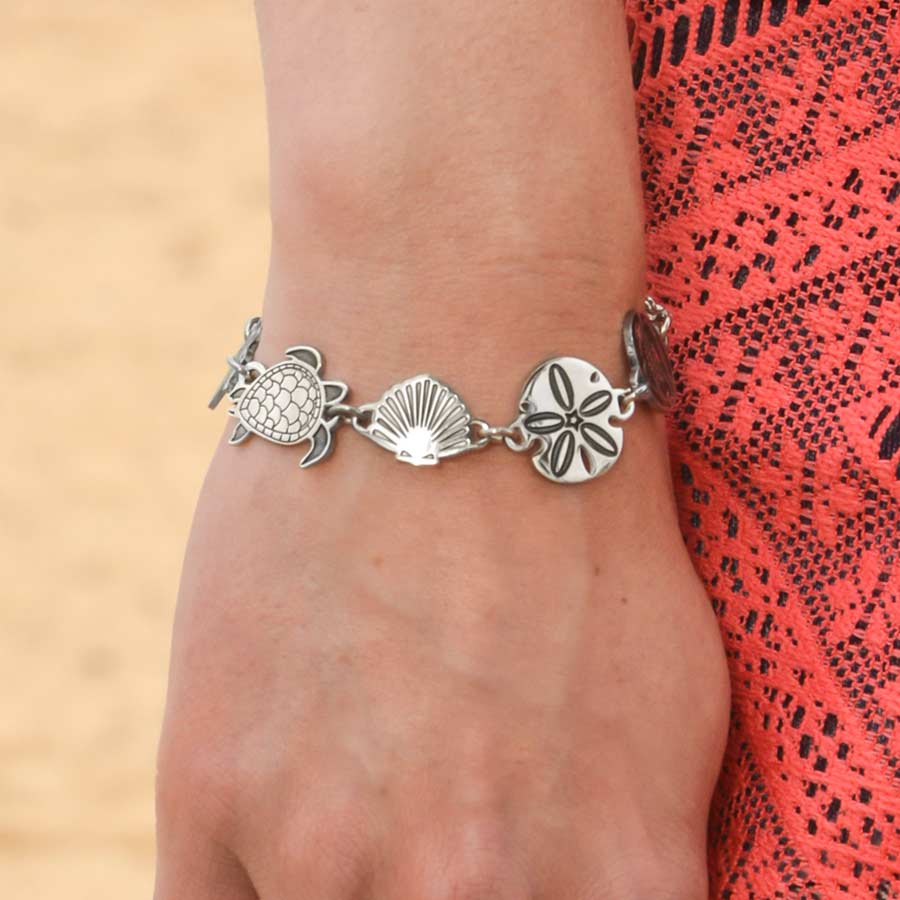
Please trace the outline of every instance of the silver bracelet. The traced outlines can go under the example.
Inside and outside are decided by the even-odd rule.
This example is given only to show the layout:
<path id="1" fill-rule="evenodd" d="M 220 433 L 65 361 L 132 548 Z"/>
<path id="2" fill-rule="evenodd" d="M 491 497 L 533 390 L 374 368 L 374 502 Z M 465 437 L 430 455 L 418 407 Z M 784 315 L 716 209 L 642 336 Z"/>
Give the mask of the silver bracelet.
<path id="1" fill-rule="evenodd" d="M 450 387 L 431 375 L 421 374 L 391 386 L 376 402 L 355 406 L 345 403 L 347 384 L 322 379 L 323 358 L 317 349 L 307 346 L 291 346 L 285 352 L 286 359 L 268 368 L 254 359 L 262 329 L 261 317 L 248 320 L 241 348 L 228 359 L 228 371 L 208 406 L 214 409 L 226 395 L 234 402 L 229 412 L 238 420 L 229 442 L 237 445 L 253 434 L 277 444 L 292 445 L 308 440 L 311 445 L 299 465 L 305 468 L 324 459 L 332 452 L 334 432 L 341 423 L 349 422 L 357 432 L 393 453 L 399 461 L 422 467 L 499 442 L 514 452 L 532 451 L 535 469 L 553 482 L 569 484 L 583 482 L 605 473 L 621 455 L 623 430 L 618 423 L 631 418 L 639 400 L 665 412 L 673 407 L 677 393 L 666 346 L 671 317 L 661 304 L 647 296 L 643 312 L 628 311 L 623 322 L 624 349 L 630 369 L 629 387 L 616 389 L 592 363 L 572 356 L 547 359 L 531 373 L 521 393 L 517 417 L 508 425 L 497 426 L 473 417 L 465 403 Z"/>

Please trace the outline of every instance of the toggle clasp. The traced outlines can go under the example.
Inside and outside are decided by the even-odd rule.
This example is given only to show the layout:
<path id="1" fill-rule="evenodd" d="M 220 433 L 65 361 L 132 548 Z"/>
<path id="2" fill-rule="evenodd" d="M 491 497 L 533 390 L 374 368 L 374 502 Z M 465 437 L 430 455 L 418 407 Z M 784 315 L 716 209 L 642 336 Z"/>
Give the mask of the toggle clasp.
<path id="1" fill-rule="evenodd" d="M 215 409 L 224 397 L 230 395 L 247 373 L 247 365 L 253 360 L 260 341 L 262 329 L 262 319 L 258 316 L 254 316 L 247 321 L 244 331 L 244 339 L 238 351 L 231 356 L 227 357 L 228 369 L 220 384 L 208 403 L 208 408 Z"/>

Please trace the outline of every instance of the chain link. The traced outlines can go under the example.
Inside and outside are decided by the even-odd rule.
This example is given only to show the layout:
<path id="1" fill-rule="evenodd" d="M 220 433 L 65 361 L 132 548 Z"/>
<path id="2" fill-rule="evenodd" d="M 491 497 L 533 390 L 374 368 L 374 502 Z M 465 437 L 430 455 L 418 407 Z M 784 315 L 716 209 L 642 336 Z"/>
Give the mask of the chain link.
<path id="1" fill-rule="evenodd" d="M 369 410 L 364 410 L 359 407 L 349 404 L 333 403 L 328 406 L 328 414 L 353 423 L 360 423 L 372 414 Z"/>
<path id="2" fill-rule="evenodd" d="M 496 426 L 479 419 L 473 419 L 469 425 L 472 432 L 472 449 L 481 449 L 492 443 L 502 443 L 515 452 L 521 452 L 527 449 L 533 442 L 533 438 L 529 436 L 518 421 L 505 426 Z"/>
<path id="3" fill-rule="evenodd" d="M 640 387 L 632 387 L 620 392 L 618 396 L 619 413 L 615 414 L 615 418 L 622 421 L 629 420 L 636 410 L 636 402 L 642 395 L 643 391 Z"/>
<path id="4" fill-rule="evenodd" d="M 645 310 L 648 317 L 661 336 L 666 338 L 671 326 L 671 315 L 666 308 L 652 297 L 648 295 L 645 299 Z"/>

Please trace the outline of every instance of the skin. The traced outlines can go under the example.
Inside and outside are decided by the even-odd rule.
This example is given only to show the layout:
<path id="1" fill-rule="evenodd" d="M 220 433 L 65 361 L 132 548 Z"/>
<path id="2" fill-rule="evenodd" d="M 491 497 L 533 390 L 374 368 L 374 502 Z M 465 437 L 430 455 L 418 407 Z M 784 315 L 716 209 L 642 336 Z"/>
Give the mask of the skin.
<path id="1" fill-rule="evenodd" d="M 239 447 L 218 447 L 202 493 L 185 561 L 174 634 L 168 703 L 159 756 L 157 900 L 340 900 L 706 898 L 705 828 L 727 730 L 728 680 L 717 624 L 677 529 L 662 418 L 643 406 L 626 425 L 624 454 L 607 476 L 573 488 L 539 478 L 526 458 L 496 447 L 424 470 L 405 466 L 346 427 L 337 432 L 335 456 L 301 473 L 296 466 L 307 445 L 285 450 L 254 437 Z M 376 399 L 392 382 L 428 371 L 452 385 L 480 418 L 504 424 L 513 416 L 521 384 L 536 363 L 555 353 L 588 357 L 617 384 L 626 384 L 619 322 L 646 292 L 639 166 L 622 8 L 606 0 L 447 2 L 259 0 L 258 10 L 270 123 L 273 241 L 260 360 L 272 365 L 290 343 L 313 344 L 326 355 L 324 377 L 351 383 L 351 403 Z"/>

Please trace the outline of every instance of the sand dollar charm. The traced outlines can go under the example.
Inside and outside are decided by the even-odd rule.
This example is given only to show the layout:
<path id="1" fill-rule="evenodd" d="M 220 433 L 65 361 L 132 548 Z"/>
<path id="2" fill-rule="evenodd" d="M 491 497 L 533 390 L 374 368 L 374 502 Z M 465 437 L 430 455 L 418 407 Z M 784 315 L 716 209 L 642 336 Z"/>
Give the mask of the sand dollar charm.
<path id="1" fill-rule="evenodd" d="M 520 399 L 520 416 L 516 423 L 532 439 L 540 443 L 540 448 L 532 461 L 541 474 L 557 483 L 579 483 L 596 477 L 607 471 L 618 459 L 622 446 L 622 428 L 612 422 L 620 414 L 619 397 L 624 391 L 612 387 L 603 373 L 589 362 L 576 357 L 559 357 L 547 361 L 537 368 L 526 383 Z"/>
<path id="2" fill-rule="evenodd" d="M 268 368 L 252 361 L 246 368 L 257 376 L 250 381 L 244 381 L 228 395 L 236 403 L 229 412 L 239 420 L 228 443 L 237 444 L 254 434 L 276 444 L 293 445 L 307 439 L 311 442 L 310 448 L 299 464 L 305 468 L 323 459 L 332 451 L 332 431 L 341 421 L 339 417 L 329 414 L 329 407 L 341 401 L 347 395 L 347 386 L 339 382 L 321 380 L 322 356 L 314 347 L 296 346 L 284 351 L 288 359 Z"/>
<path id="3" fill-rule="evenodd" d="M 665 339 L 645 315 L 632 311 L 626 315 L 623 324 L 623 339 L 631 372 L 630 379 L 632 387 L 639 392 L 639 396 L 661 411 L 670 411 L 677 403 L 677 389 Z"/>

